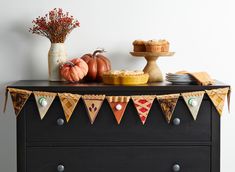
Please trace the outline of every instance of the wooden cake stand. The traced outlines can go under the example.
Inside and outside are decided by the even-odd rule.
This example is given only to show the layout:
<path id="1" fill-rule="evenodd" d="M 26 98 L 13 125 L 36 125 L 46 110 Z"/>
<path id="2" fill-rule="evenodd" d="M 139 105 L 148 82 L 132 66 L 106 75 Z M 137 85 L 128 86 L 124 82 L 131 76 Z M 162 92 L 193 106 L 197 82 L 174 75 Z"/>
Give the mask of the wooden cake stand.
<path id="1" fill-rule="evenodd" d="M 174 54 L 174 52 L 130 52 L 131 55 L 137 57 L 145 57 L 147 63 L 144 69 L 143 70 L 144 72 L 149 74 L 149 78 L 148 82 L 159 82 L 163 81 L 163 78 L 162 73 L 157 64 L 156 63 L 157 59 L 161 56 L 173 56 Z"/>

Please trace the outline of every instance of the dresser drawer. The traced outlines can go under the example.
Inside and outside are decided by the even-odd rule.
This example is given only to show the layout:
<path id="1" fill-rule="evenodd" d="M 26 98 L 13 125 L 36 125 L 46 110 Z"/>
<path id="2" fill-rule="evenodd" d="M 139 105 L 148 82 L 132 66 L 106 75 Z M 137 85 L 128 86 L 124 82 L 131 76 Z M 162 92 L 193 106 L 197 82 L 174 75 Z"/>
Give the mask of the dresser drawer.
<path id="1" fill-rule="evenodd" d="M 107 101 L 105 100 L 93 125 L 91 125 L 83 102 L 84 101 L 80 100 L 68 124 L 65 121 L 63 125 L 58 125 L 56 120 L 61 119 L 65 120 L 64 115 L 58 96 L 53 103 L 44 119 L 40 120 L 39 114 L 34 100 L 29 100 L 24 109 L 24 113 L 26 120 L 26 136 L 27 142 L 41 142 L 39 141 L 47 142 L 68 142 L 68 141 L 80 143 L 93 142 L 139 142 L 137 143 L 146 142 L 206 142 L 211 140 L 211 104 L 209 100 L 205 100 L 203 101 L 196 121 L 194 121 L 186 105 L 182 99 L 179 99 L 174 113 L 172 119 L 176 118 L 180 119 L 180 125 L 174 125 L 172 121 L 169 125 L 166 121 L 158 103 L 155 99 L 145 125 L 142 124 L 132 101 L 129 102 L 120 125 L 118 125 Z"/>
<path id="2" fill-rule="evenodd" d="M 210 147 L 201 147 L 197 146 L 193 147 L 137 147 L 134 146 L 130 147 L 90 147 L 68 148 L 29 148 L 26 155 L 27 161 L 27 171 L 40 172 L 56 172 L 59 165 L 61 170 L 64 166 L 64 171 L 69 172 L 81 171 L 82 172 L 100 172 L 104 171 L 121 172 L 133 172 L 131 171 L 139 172 L 144 171 L 149 172 L 153 172 L 157 171 L 162 172 L 173 172 L 172 168 L 180 168 L 180 172 L 210 172 Z"/>

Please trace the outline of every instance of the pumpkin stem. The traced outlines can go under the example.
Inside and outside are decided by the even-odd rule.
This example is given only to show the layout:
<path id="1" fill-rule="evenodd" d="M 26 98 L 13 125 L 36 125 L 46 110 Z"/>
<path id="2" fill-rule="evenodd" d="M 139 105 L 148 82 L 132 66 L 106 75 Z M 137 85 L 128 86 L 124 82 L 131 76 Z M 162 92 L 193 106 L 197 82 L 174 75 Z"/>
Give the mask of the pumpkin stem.
<path id="1" fill-rule="evenodd" d="M 73 67 L 76 65 L 70 61 L 67 61 L 63 63 L 63 65 L 67 64 Z"/>
<path id="2" fill-rule="evenodd" d="M 104 48 L 95 50 L 92 56 L 94 59 L 95 57 L 98 53 L 102 53 L 107 52 L 103 49 Z"/>

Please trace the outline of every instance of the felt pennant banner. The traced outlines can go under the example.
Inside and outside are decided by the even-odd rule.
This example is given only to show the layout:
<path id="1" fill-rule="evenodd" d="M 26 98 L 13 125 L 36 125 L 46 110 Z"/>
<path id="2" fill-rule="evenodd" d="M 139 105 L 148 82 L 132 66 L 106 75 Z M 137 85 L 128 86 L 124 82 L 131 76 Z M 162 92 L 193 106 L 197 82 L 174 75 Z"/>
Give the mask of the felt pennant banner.
<path id="1" fill-rule="evenodd" d="M 139 96 L 131 96 L 132 99 L 137 110 L 139 116 L 143 125 L 144 125 L 148 116 L 150 110 L 152 106 L 153 100 L 154 102 L 155 96 L 153 95 L 143 95 Z"/>
<path id="2" fill-rule="evenodd" d="M 120 124 L 122 118 L 125 111 L 125 110 L 130 98 L 130 96 L 106 96 L 106 100 L 107 99 L 112 110 L 116 119 L 118 124 Z"/>
<path id="3" fill-rule="evenodd" d="M 16 116 L 18 116 L 25 104 L 30 96 L 32 92 L 32 91 L 25 90 L 21 89 L 12 88 L 8 88 L 10 94 L 12 99 L 13 105 L 15 112 Z"/>
<path id="4" fill-rule="evenodd" d="M 163 113 L 164 113 L 166 120 L 168 123 L 169 124 L 173 114 L 175 108 L 179 97 L 181 95 L 179 94 L 167 94 L 169 95 L 164 95 L 156 96 L 157 99 L 161 107 Z"/>
<path id="5" fill-rule="evenodd" d="M 43 119 L 54 100 L 58 94 L 65 116 L 66 120 L 68 123 L 81 97 L 83 99 L 91 124 L 93 124 L 105 98 L 106 97 L 109 104 L 113 112 L 115 117 L 118 124 L 120 124 L 126 109 L 128 103 L 131 97 L 143 125 L 145 124 L 147 118 L 153 102 L 156 97 L 165 117 L 167 122 L 170 123 L 171 119 L 179 97 L 181 94 L 187 106 L 192 115 L 193 119 L 196 120 L 205 92 L 207 93 L 212 102 L 221 117 L 223 109 L 225 100 L 227 95 L 228 109 L 230 104 L 230 94 L 231 90 L 230 87 L 219 88 L 210 90 L 189 92 L 184 93 L 160 95 L 145 95 L 123 96 L 116 96 L 94 95 L 82 95 L 67 93 L 46 92 L 38 91 L 31 91 L 22 89 L 14 88 L 6 88 L 5 100 L 4 107 L 4 112 L 6 107 L 7 101 L 7 96 L 9 91 L 11 96 L 16 116 L 18 116 L 31 94 L 32 92 L 35 98 L 39 113 L 41 119 Z"/>
<path id="6" fill-rule="evenodd" d="M 35 98 L 38 109 L 40 116 L 40 117 L 42 120 L 45 116 L 47 112 L 54 100 L 57 94 L 58 93 L 46 92 L 34 91 L 33 93 Z"/>
<path id="7" fill-rule="evenodd" d="M 182 96 L 184 100 L 185 101 L 188 108 L 191 113 L 194 120 L 198 119 L 197 118 L 198 112 L 200 108 L 204 95 L 205 92 L 203 91 L 197 91 L 195 92 L 181 93 Z"/>
<path id="8" fill-rule="evenodd" d="M 229 87 L 225 87 L 227 88 L 214 89 L 210 90 L 206 90 L 206 92 L 214 105 L 220 116 L 222 115 L 222 113 L 224 105 L 225 99 L 229 91 Z"/>
<path id="9" fill-rule="evenodd" d="M 76 94 L 64 93 L 58 93 L 59 98 L 63 109 L 64 111 L 65 117 L 67 122 L 69 122 L 70 119 L 77 104 L 81 96 L 81 95 Z"/>
<path id="10" fill-rule="evenodd" d="M 83 96 L 82 97 L 82 98 L 84 101 L 86 108 L 91 124 L 93 124 L 96 118 L 98 113 L 105 98 L 105 95 L 85 95 Z"/>

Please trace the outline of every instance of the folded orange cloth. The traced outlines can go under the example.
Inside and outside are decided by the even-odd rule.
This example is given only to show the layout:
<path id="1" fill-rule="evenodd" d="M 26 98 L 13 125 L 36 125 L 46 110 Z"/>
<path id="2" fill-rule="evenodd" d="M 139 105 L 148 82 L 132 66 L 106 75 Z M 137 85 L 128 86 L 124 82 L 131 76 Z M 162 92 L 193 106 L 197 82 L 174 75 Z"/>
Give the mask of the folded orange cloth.
<path id="1" fill-rule="evenodd" d="M 178 74 L 188 74 L 192 76 L 192 77 L 196 79 L 197 83 L 200 85 L 211 85 L 215 83 L 215 82 L 210 76 L 207 72 L 193 72 L 183 71 L 179 71 L 175 73 Z"/>

